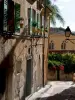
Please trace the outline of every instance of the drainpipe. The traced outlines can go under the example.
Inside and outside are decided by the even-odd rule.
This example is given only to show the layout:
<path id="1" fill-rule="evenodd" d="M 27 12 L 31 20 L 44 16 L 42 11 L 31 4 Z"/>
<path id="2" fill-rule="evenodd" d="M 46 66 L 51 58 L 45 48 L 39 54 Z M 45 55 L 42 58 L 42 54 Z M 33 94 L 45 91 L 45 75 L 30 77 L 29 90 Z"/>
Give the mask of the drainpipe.
<path id="1" fill-rule="evenodd" d="M 44 53 L 45 41 L 45 27 L 46 15 L 46 0 L 44 0 L 44 8 L 45 6 L 44 11 L 44 28 L 43 41 L 43 65 L 42 69 L 43 75 L 43 88 L 45 84 L 44 83 L 44 60 L 45 56 Z"/>

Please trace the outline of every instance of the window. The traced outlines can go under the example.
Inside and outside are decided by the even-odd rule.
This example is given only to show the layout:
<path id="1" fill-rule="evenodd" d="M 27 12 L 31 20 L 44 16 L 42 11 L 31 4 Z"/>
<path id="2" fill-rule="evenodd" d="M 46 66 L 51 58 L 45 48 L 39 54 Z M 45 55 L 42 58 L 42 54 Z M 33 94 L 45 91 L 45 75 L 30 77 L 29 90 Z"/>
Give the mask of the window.
<path id="1" fill-rule="evenodd" d="M 38 12 L 37 17 L 37 29 L 39 30 L 40 28 L 40 14 Z M 37 34 L 39 34 L 41 32 L 39 31 L 38 30 Z"/>
<path id="2" fill-rule="evenodd" d="M 0 0 L 0 33 L 4 32 L 3 31 L 3 0 Z"/>
<path id="3" fill-rule="evenodd" d="M 64 40 L 61 45 L 61 49 L 64 50 L 66 49 L 66 44 Z"/>
<path id="4" fill-rule="evenodd" d="M 4 10 L 3 23 L 3 31 L 7 31 L 7 10 L 8 4 L 7 0 L 4 0 Z"/>
<path id="5" fill-rule="evenodd" d="M 36 12 L 33 8 L 32 10 L 32 21 L 35 22 L 36 22 Z"/>
<path id="6" fill-rule="evenodd" d="M 51 41 L 49 47 L 49 49 L 54 49 L 54 43 L 55 42 Z"/>
<path id="7" fill-rule="evenodd" d="M 15 4 L 15 32 L 20 32 L 20 4 L 16 3 Z"/>
<path id="8" fill-rule="evenodd" d="M 33 32 L 34 29 L 33 28 L 33 25 L 35 29 L 36 25 L 35 25 L 37 21 L 36 12 L 34 9 L 30 8 L 28 8 L 28 33 L 29 35 L 36 32 Z"/>
<path id="9" fill-rule="evenodd" d="M 10 2 L 8 2 L 8 22 L 7 20 L 8 28 L 8 32 L 14 33 L 14 2 L 12 1 Z"/>

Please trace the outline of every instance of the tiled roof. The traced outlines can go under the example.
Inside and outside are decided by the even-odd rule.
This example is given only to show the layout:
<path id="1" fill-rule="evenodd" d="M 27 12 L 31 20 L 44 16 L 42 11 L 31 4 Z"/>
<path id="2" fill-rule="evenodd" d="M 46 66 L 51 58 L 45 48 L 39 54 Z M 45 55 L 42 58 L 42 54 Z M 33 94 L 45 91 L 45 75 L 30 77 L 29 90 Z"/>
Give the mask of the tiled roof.
<path id="1" fill-rule="evenodd" d="M 65 34 L 65 29 L 61 27 L 57 28 L 58 27 L 50 27 L 50 34 Z M 73 35 L 75 35 L 75 32 L 72 32 Z"/>
<path id="2" fill-rule="evenodd" d="M 50 34 L 56 33 L 57 34 L 65 34 L 65 29 L 60 27 L 61 28 L 58 28 L 50 27 Z"/>

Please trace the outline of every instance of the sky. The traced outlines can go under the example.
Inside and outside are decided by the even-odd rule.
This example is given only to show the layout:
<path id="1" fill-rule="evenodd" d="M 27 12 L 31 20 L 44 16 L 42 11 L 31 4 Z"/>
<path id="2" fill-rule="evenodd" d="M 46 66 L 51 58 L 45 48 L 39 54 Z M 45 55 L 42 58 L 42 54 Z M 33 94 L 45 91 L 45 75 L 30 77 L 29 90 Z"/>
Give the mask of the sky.
<path id="1" fill-rule="evenodd" d="M 59 7 L 60 11 L 61 14 L 65 21 L 65 23 L 64 27 L 65 29 L 68 25 L 70 27 L 71 31 L 75 31 L 75 0 L 54 0 L 53 3 L 55 4 Z M 57 21 L 56 27 L 63 27 L 61 23 L 60 25 L 60 22 Z M 54 1 L 55 1 L 55 2 L 54 3 Z M 51 24 L 51 26 L 52 26 L 52 25 Z"/>

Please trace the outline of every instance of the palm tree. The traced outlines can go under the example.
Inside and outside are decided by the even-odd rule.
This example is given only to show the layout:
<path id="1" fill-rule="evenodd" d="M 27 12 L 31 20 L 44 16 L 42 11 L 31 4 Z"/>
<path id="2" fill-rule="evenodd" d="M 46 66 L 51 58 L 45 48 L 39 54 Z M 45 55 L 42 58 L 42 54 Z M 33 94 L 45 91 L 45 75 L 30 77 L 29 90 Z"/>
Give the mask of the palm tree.
<path id="1" fill-rule="evenodd" d="M 60 21 L 62 25 L 63 23 L 63 26 L 65 22 L 63 18 L 60 13 L 60 11 L 57 5 L 52 4 L 51 0 L 46 0 L 46 5 L 51 11 L 50 16 L 50 20 L 53 25 L 56 25 L 56 20 Z"/>

